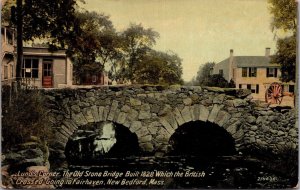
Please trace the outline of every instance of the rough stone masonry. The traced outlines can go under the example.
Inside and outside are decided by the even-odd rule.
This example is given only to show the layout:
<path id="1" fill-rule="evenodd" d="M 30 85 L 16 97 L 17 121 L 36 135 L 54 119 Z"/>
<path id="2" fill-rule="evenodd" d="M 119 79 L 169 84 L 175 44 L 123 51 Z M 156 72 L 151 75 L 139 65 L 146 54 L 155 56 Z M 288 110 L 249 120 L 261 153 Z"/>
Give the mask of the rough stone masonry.
<path id="1" fill-rule="evenodd" d="M 271 108 L 267 105 L 258 103 L 252 99 L 250 90 L 189 87 L 135 86 L 122 86 L 118 87 L 112 86 L 110 87 L 101 87 L 85 89 L 52 89 L 42 91 L 45 95 L 47 104 L 49 123 L 56 131 L 56 140 L 50 144 L 50 151 L 61 159 L 65 158 L 64 152 L 66 144 L 70 136 L 78 129 L 84 129 L 84 126 L 90 123 L 95 123 L 103 121 L 110 121 L 121 124 L 129 128 L 131 132 L 136 134 L 138 138 L 140 147 L 143 151 L 151 153 L 166 153 L 169 145 L 169 139 L 178 127 L 185 123 L 192 121 L 201 121 L 214 123 L 221 127 L 225 128 L 227 132 L 231 134 L 235 141 L 236 150 L 241 151 L 245 148 L 251 146 L 255 146 L 272 149 L 275 153 L 286 147 L 296 148 L 298 145 L 298 129 L 295 124 L 296 120 L 295 109 L 281 109 Z"/>

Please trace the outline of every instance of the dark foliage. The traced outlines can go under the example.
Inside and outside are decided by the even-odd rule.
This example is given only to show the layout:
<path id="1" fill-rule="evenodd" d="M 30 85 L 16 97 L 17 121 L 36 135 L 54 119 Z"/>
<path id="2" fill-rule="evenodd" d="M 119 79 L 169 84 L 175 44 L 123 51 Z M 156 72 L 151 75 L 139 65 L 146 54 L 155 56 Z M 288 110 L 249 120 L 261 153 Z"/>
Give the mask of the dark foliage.
<path id="1" fill-rule="evenodd" d="M 10 87 L 3 87 L 2 98 L 2 137 L 2 147 L 4 151 L 8 150 L 17 144 L 26 142 L 34 136 L 38 138 L 43 141 L 46 141 L 53 136 L 52 131 L 46 121 L 46 111 L 44 107 L 44 101 L 39 91 L 35 90 L 19 90 L 18 93 L 13 93 L 10 89 Z"/>
<path id="2" fill-rule="evenodd" d="M 231 88 L 235 88 L 235 84 L 233 80 L 231 80 L 228 82 L 222 75 L 218 74 L 212 74 L 213 68 L 215 65 L 215 63 L 213 62 L 208 62 L 203 65 L 200 66 L 196 76 L 195 81 L 192 82 L 193 85 L 208 86 L 212 87 Z"/>
<path id="3" fill-rule="evenodd" d="M 284 38 L 278 38 L 277 41 L 277 48 L 278 50 L 275 55 L 271 62 L 281 65 L 281 70 L 282 74 L 281 79 L 284 82 L 295 81 L 296 75 L 296 47 L 297 41 L 296 43 L 297 25 L 297 7 L 298 3 L 294 0 L 268 0 L 270 5 L 269 9 L 273 17 L 271 24 L 272 29 L 276 37 L 277 37 L 277 31 L 283 31 L 287 32 L 285 33 L 291 36 Z"/>
<path id="4" fill-rule="evenodd" d="M 272 57 L 271 62 L 276 64 L 276 63 L 281 65 L 281 73 L 282 71 L 281 79 L 283 82 L 287 82 L 291 81 L 295 82 L 296 70 L 296 36 L 294 35 L 289 37 L 281 39 L 278 39 L 277 43 L 277 47 L 278 51 L 276 52 L 275 56 Z"/>
<path id="5" fill-rule="evenodd" d="M 152 50 L 148 53 L 147 54 L 142 56 L 140 62 L 136 64 L 136 68 L 133 76 L 136 81 L 141 84 L 164 84 L 168 85 L 175 84 L 182 84 L 183 82 L 181 78 L 182 74 L 182 69 L 181 60 L 178 56 L 177 54 L 171 53 L 166 53 Z"/>
<path id="6" fill-rule="evenodd" d="M 229 82 L 222 77 L 222 75 L 218 74 L 214 74 L 216 75 L 211 75 L 207 78 L 208 79 L 201 84 L 204 86 L 218 87 L 225 88 L 235 88 L 235 84 L 233 80 L 232 80 Z"/>

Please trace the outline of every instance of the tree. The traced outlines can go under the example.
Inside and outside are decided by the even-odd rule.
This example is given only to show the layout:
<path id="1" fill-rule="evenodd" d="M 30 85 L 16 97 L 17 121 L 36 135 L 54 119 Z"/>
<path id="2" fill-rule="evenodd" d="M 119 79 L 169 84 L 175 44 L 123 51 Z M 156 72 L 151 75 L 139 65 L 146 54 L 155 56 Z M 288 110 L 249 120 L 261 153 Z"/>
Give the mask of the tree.
<path id="1" fill-rule="evenodd" d="M 117 58 L 117 49 L 119 46 L 119 38 L 108 16 L 94 12 L 77 12 L 76 14 L 74 36 L 66 41 L 68 48 L 68 54 L 72 57 L 74 64 L 75 75 L 81 78 L 87 73 L 96 74 L 103 70 L 106 63 L 113 60 L 113 59 Z"/>
<path id="2" fill-rule="evenodd" d="M 124 41 L 123 46 L 123 50 L 125 57 L 126 63 L 127 63 L 123 69 L 125 73 L 125 78 L 132 80 L 134 80 L 134 73 L 138 62 L 140 62 L 140 58 L 155 44 L 156 40 L 159 36 L 159 34 L 152 29 L 151 28 L 145 29 L 141 24 L 137 25 L 135 24 L 131 24 L 129 28 L 124 31 L 121 35 Z"/>
<path id="3" fill-rule="evenodd" d="M 270 6 L 269 8 L 272 15 L 273 13 L 273 19 L 271 23 L 272 30 L 280 30 L 296 32 L 297 28 L 297 2 L 294 0 L 268 0 Z"/>
<path id="4" fill-rule="evenodd" d="M 278 50 L 271 60 L 271 63 L 276 63 L 281 65 L 281 71 L 282 73 L 281 80 L 285 82 L 295 81 L 296 71 L 296 43 L 297 21 L 297 2 L 294 0 L 269 0 L 270 6 L 270 11 L 273 15 L 273 20 L 271 24 L 272 29 L 276 34 L 276 31 L 281 30 L 287 32 L 290 36 L 283 38 L 278 38 L 277 43 L 277 48 Z"/>
<path id="5" fill-rule="evenodd" d="M 176 53 L 168 52 L 168 53 L 152 50 L 146 54 L 141 57 L 141 61 L 136 65 L 136 67 L 134 75 L 135 80 L 139 83 L 158 84 L 182 84 L 183 82 L 182 77 L 181 79 L 182 73 L 182 71 L 181 60 Z"/>
<path id="6" fill-rule="evenodd" d="M 205 63 L 206 64 L 200 66 L 197 73 L 196 80 L 200 85 L 204 85 L 205 86 L 209 81 L 211 73 L 212 75 L 212 70 L 215 64 L 214 62 L 209 62 Z"/>
<path id="7" fill-rule="evenodd" d="M 296 43 L 296 38 L 294 35 L 292 36 L 280 39 L 277 40 L 277 49 L 278 49 L 274 57 L 270 60 L 274 63 L 280 63 L 280 67 L 282 75 L 281 74 L 281 79 L 283 82 L 287 82 L 291 81 L 295 82 L 296 70 L 296 49 L 297 41 Z"/>
<path id="8" fill-rule="evenodd" d="M 164 61 L 163 68 L 161 72 L 162 82 L 168 84 L 183 84 L 182 73 L 182 59 L 175 53 L 170 51 L 166 53 L 160 53 L 161 56 L 163 61 Z"/>

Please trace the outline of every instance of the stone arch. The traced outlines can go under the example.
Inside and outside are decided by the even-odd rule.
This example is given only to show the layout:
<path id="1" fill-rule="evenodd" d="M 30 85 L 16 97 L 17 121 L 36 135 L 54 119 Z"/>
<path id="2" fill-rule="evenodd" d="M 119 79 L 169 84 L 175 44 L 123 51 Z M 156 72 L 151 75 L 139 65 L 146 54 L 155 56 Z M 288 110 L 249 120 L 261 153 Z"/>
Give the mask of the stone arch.
<path id="1" fill-rule="evenodd" d="M 201 156 L 205 155 L 206 156 L 228 155 L 232 155 L 236 153 L 235 142 L 233 137 L 223 128 L 214 123 L 207 121 L 205 122 L 197 120 L 198 121 L 192 121 L 185 123 L 177 128 L 171 136 L 169 142 L 171 147 L 169 154 L 174 155 L 182 155 Z"/>
<path id="2" fill-rule="evenodd" d="M 163 116 L 159 118 L 159 121 L 162 126 L 167 132 L 165 135 L 165 145 L 167 146 L 171 136 L 179 126 L 189 122 L 194 121 L 210 122 L 219 126 L 225 129 L 235 140 L 236 150 L 239 150 L 241 142 L 243 135 L 243 130 L 238 128 L 241 123 L 233 118 L 227 111 L 223 109 L 224 105 L 220 104 L 213 104 L 209 106 L 205 106 L 201 104 L 195 104 L 193 105 L 187 105 L 181 109 L 177 107 L 171 110 Z M 162 148 L 158 151 L 165 151 L 166 147 L 162 145 Z"/>
<path id="3" fill-rule="evenodd" d="M 151 152 L 154 150 L 152 140 L 152 136 L 149 127 L 145 127 L 143 123 L 138 118 L 138 112 L 127 105 L 125 105 L 119 109 L 117 101 L 113 101 L 111 105 L 102 106 L 98 106 L 94 105 L 89 107 L 81 108 L 77 105 L 73 105 L 73 110 L 68 112 L 69 114 L 62 119 L 55 128 L 56 133 L 55 134 L 58 138 L 50 147 L 55 147 L 56 151 L 56 157 L 60 158 L 63 161 L 65 161 L 65 156 L 64 152 L 65 148 L 70 136 L 79 128 L 88 124 L 92 124 L 100 122 L 107 122 L 107 121 L 122 125 L 128 128 L 130 132 L 136 134 L 138 139 L 139 145 L 142 151 Z M 157 123 L 154 122 L 149 125 L 157 127 Z"/>
<path id="4" fill-rule="evenodd" d="M 66 144 L 65 151 L 65 155 L 67 159 L 68 163 L 75 164 L 84 164 L 97 163 L 102 160 L 108 158 L 113 158 L 131 156 L 135 155 L 138 156 L 140 152 L 140 149 L 138 145 L 137 134 L 131 133 L 129 129 L 123 125 L 118 124 L 112 121 L 103 121 L 105 122 L 90 123 L 84 126 L 80 127 L 73 134 L 69 139 Z"/>

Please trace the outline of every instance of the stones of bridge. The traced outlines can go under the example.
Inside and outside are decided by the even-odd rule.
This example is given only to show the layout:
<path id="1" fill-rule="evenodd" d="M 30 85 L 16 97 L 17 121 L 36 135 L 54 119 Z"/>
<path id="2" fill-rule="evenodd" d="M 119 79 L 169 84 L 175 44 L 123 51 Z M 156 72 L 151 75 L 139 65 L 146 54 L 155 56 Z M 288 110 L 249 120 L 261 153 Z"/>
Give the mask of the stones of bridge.
<path id="1" fill-rule="evenodd" d="M 153 89 L 148 90 L 142 89 L 121 89 L 113 90 L 107 89 L 99 89 L 75 90 L 68 92 L 70 97 L 66 97 L 62 92 L 55 98 L 62 108 L 55 108 L 50 112 L 55 115 L 51 119 L 55 124 L 60 134 L 59 139 L 67 140 L 69 134 L 73 132 L 77 127 L 88 123 L 109 120 L 123 125 L 127 127 L 138 135 L 140 146 L 145 150 L 150 152 L 167 150 L 169 137 L 178 127 L 187 122 L 199 120 L 204 122 L 209 121 L 225 128 L 236 140 L 236 145 L 241 147 L 245 144 L 259 144 L 264 145 L 269 143 L 275 146 L 276 142 L 282 141 L 285 137 L 294 143 L 295 137 L 291 138 L 289 134 L 296 135 L 298 130 L 292 127 L 295 119 L 289 122 L 287 118 L 295 118 L 295 114 L 289 117 L 282 113 L 277 113 L 269 108 L 257 108 L 250 104 L 251 97 L 246 97 L 247 93 L 236 93 L 240 96 L 233 95 L 232 92 L 207 91 L 184 88 L 178 89 L 174 91 L 170 90 L 163 90 L 161 91 Z M 273 118 L 281 118 L 279 122 L 269 121 Z M 276 139 L 273 143 L 271 137 L 275 134 Z M 69 110 L 64 112 L 60 110 Z M 265 134 L 264 131 L 270 131 Z M 281 115 L 280 117 L 275 114 Z"/>
<path id="2" fill-rule="evenodd" d="M 282 113 L 279 111 L 273 110 L 266 108 L 257 108 L 255 111 L 256 118 L 254 122 L 250 115 L 245 117 L 249 119 L 247 123 L 252 122 L 252 125 L 249 124 L 245 131 L 244 140 L 244 144 L 247 148 L 253 146 L 263 148 L 267 148 L 271 149 L 274 153 L 278 153 L 287 149 L 296 149 L 298 146 L 298 129 L 295 124 L 296 122 L 295 113 L 292 109 Z"/>
<path id="3" fill-rule="evenodd" d="M 87 91 L 85 95 L 87 99 L 83 99 L 80 97 L 69 106 L 71 111 L 70 120 L 64 120 L 58 132 L 61 134 L 57 135 L 62 139 L 62 144 L 66 143 L 68 138 L 79 126 L 83 126 L 89 123 L 104 121 L 113 121 L 128 127 L 133 132 L 137 134 L 139 138 L 139 143 L 143 150 L 151 152 L 154 151 L 164 151 L 167 149 L 170 136 L 174 133 L 178 126 L 191 121 L 195 121 L 199 120 L 204 122 L 208 120 L 222 126 L 227 122 L 230 114 L 221 109 L 225 106 L 220 105 L 228 98 L 223 94 L 217 94 L 209 92 L 203 95 L 201 91 L 186 90 L 182 91 L 145 92 L 140 89 L 136 95 L 134 91 L 124 91 L 118 94 L 110 91 L 105 95 L 101 94 L 97 91 Z M 94 105 L 90 103 L 95 102 Z M 86 92 L 82 90 L 81 92 Z"/>
<path id="4" fill-rule="evenodd" d="M 218 104 L 213 104 L 208 107 L 200 104 L 189 105 L 184 106 L 181 111 L 180 108 L 176 108 L 171 111 L 165 115 L 161 117 L 159 121 L 166 130 L 165 139 L 166 141 L 174 133 L 177 128 L 185 123 L 192 121 L 199 121 L 215 123 L 221 127 L 224 127 L 228 132 L 234 136 L 239 140 L 242 138 L 243 131 L 239 130 L 237 132 L 237 123 L 230 123 L 230 125 L 224 125 L 230 120 L 231 116 L 225 109 L 224 111 L 224 105 Z M 224 96 L 219 96 L 214 102 L 222 103 L 224 99 Z M 190 100 L 186 101 L 187 102 Z"/>
<path id="5" fill-rule="evenodd" d="M 137 134 L 139 137 L 139 141 L 142 148 L 148 151 L 153 151 L 152 143 L 146 143 L 151 142 L 152 138 L 151 134 L 147 128 L 143 127 L 144 125 L 140 120 L 149 118 L 149 120 L 151 115 L 150 112 L 150 106 L 147 104 L 140 106 L 139 113 L 137 110 L 133 109 L 127 105 L 122 105 L 121 109 L 117 109 L 120 102 L 114 100 L 111 105 L 95 107 L 95 105 L 87 108 L 83 108 L 81 112 L 72 115 L 72 118 L 77 126 L 82 126 L 88 123 L 103 121 L 113 121 L 123 125 L 129 127 L 130 131 Z M 65 134 L 64 132 L 64 136 L 68 136 Z M 63 139 L 66 141 L 66 138 Z M 146 116 L 149 115 L 150 113 L 150 116 Z M 73 129 L 74 131 L 74 126 Z"/>

